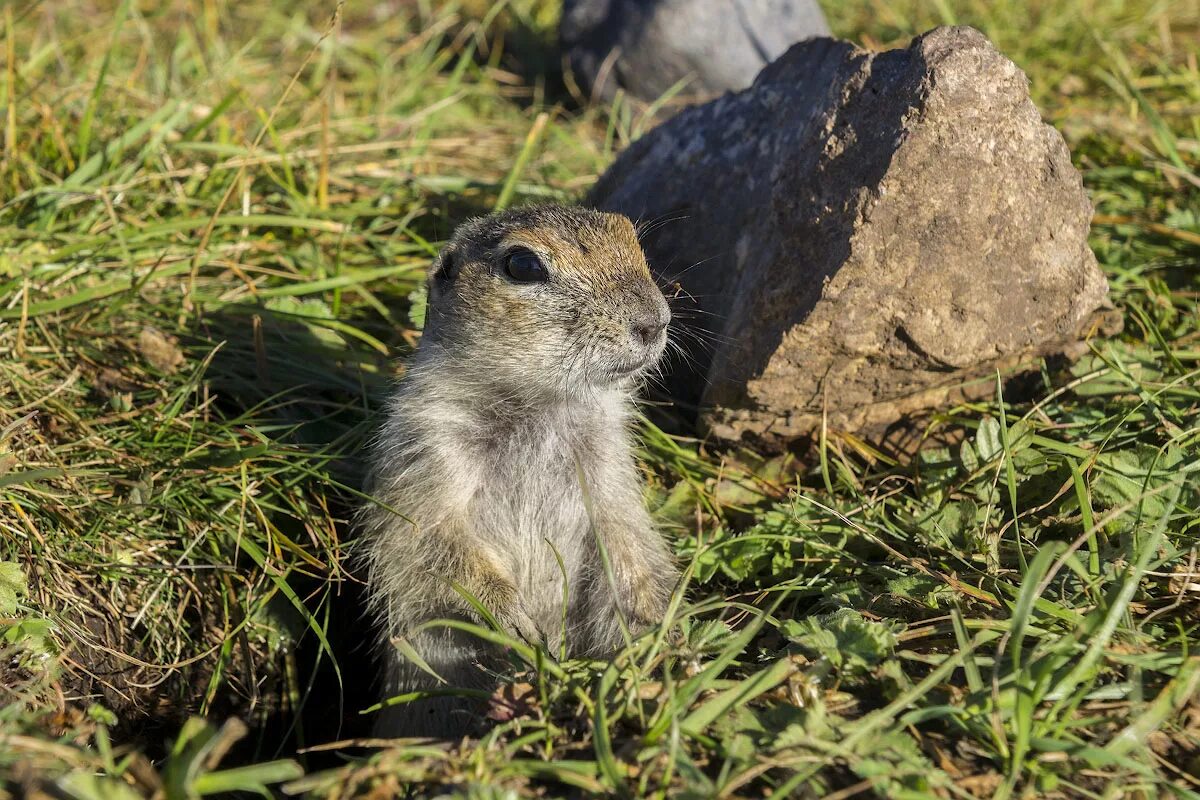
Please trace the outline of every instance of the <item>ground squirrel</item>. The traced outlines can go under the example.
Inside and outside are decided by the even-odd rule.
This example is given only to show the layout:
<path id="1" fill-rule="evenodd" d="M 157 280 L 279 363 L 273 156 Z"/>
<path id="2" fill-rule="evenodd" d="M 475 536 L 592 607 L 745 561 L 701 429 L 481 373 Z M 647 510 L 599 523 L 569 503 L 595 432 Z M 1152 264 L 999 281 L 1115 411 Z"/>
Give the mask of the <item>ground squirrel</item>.
<path id="1" fill-rule="evenodd" d="M 440 686 L 435 679 L 403 657 L 393 643 L 400 636 L 452 687 L 489 689 L 487 665 L 495 656 L 479 638 L 442 628 L 414 632 L 422 623 L 439 618 L 477 618 L 454 584 L 477 598 L 508 631 L 557 654 L 562 644 L 573 655 L 603 656 L 623 644 L 622 621 L 634 632 L 661 621 L 677 575 L 670 553 L 645 508 L 629 431 L 635 391 L 665 351 L 670 311 L 647 266 L 633 224 L 623 216 L 573 207 L 541 206 L 500 213 L 463 223 L 430 268 L 426 323 L 421 343 L 387 408 L 387 418 L 376 441 L 370 490 L 377 501 L 363 511 L 369 590 L 382 631 L 387 662 L 386 696 Z M 460 698 L 440 698 L 385 709 L 376 730 L 391 735 L 456 735 L 471 727 L 474 709 Z"/>

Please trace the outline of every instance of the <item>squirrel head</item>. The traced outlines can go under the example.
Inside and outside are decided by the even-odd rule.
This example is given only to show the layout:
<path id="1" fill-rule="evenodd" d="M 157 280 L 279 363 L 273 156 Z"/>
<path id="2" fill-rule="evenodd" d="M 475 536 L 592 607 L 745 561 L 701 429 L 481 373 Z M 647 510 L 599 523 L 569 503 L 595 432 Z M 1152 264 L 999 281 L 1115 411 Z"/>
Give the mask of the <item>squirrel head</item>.
<path id="1" fill-rule="evenodd" d="M 658 363 L 665 349 L 670 312 L 666 300 L 650 273 L 633 224 L 624 216 L 576 207 L 535 205 L 470 220 L 459 227 L 430 269 L 428 308 L 422 346 L 438 348 L 460 368 L 471 370 L 473 378 L 504 385 L 508 390 L 553 395 L 577 394 L 598 389 L 628 386 Z"/>

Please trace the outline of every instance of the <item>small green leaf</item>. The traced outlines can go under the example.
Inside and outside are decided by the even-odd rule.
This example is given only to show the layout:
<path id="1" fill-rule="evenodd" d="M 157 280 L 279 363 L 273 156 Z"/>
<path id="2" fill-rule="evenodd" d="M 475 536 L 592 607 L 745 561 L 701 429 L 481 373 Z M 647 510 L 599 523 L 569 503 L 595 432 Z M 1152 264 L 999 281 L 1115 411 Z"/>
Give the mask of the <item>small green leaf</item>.
<path id="1" fill-rule="evenodd" d="M 803 649 L 827 660 L 847 676 L 862 675 L 892 654 L 898 641 L 896 628 L 890 623 L 869 621 L 852 609 L 840 609 L 822 618 L 810 617 L 800 621 L 788 620 L 780 628 L 780 632 Z"/>
<path id="2" fill-rule="evenodd" d="M 27 595 L 28 591 L 24 572 L 17 563 L 5 561 L 0 561 L 0 615 L 12 615 L 16 613 L 18 597 Z"/>
<path id="3" fill-rule="evenodd" d="M 965 440 L 961 444 L 959 450 L 959 459 L 965 472 L 969 475 L 975 472 L 978 468 L 980 463 L 979 458 L 974 449 L 969 441 Z"/>
<path id="4" fill-rule="evenodd" d="M 975 448 L 980 458 L 985 462 L 991 461 L 1003 452 L 1003 442 L 1000 424 L 995 418 L 988 416 L 981 420 L 975 439 Z"/>
<path id="5" fill-rule="evenodd" d="M 110 726 L 115 726 L 118 722 L 117 716 L 110 710 L 99 704 L 91 704 L 87 709 L 87 717 L 91 720 L 100 724 Z"/>

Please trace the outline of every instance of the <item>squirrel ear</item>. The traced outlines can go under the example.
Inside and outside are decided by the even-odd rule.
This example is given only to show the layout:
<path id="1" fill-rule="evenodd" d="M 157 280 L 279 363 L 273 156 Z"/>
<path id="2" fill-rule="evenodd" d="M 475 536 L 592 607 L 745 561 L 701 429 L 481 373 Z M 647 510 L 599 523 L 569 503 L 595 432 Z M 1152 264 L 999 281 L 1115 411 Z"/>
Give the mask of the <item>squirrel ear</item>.
<path id="1" fill-rule="evenodd" d="M 442 285 L 447 285 L 455 281 L 460 270 L 460 260 L 457 252 L 448 247 L 441 252 L 433 263 L 430 272 L 433 282 Z"/>

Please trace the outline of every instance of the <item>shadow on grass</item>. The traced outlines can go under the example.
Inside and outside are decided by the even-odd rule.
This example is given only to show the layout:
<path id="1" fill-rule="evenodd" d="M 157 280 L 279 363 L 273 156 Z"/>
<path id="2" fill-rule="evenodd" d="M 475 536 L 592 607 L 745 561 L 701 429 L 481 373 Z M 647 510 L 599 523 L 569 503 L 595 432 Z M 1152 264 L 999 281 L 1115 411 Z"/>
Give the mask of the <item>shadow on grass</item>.
<path id="1" fill-rule="evenodd" d="M 345 317 L 337 320 L 355 330 L 367 332 L 392 350 L 388 355 L 300 315 L 241 304 L 207 316 L 196 327 L 197 347 L 213 353 L 205 375 L 218 410 L 236 427 L 245 427 L 273 453 L 293 455 L 296 464 L 289 479 L 305 485 L 303 494 L 310 507 L 307 519 L 287 508 L 271 509 L 263 523 L 281 534 L 280 538 L 307 550 L 314 563 L 283 576 L 295 599 L 279 592 L 271 602 L 269 612 L 291 639 L 273 664 L 259 664 L 259 674 L 271 676 L 258 688 L 240 692 L 244 701 L 221 710 L 248 720 L 255 732 L 242 745 L 245 757 L 255 759 L 293 753 L 296 749 L 368 734 L 370 719 L 358 713 L 375 701 L 377 671 L 373 650 L 374 633 L 365 611 L 363 582 L 353 561 L 354 513 L 359 504 L 365 465 L 365 448 L 376 421 L 376 411 L 390 384 L 394 357 L 405 353 L 406 308 L 388 308 L 390 322 L 377 313 L 370 318 Z M 260 566 L 242 555 L 236 571 L 257 570 Z"/>

